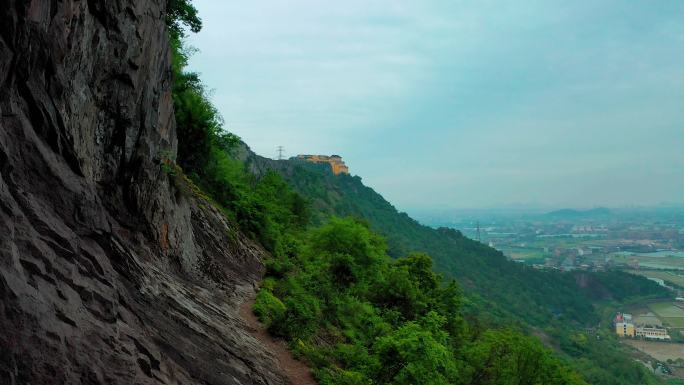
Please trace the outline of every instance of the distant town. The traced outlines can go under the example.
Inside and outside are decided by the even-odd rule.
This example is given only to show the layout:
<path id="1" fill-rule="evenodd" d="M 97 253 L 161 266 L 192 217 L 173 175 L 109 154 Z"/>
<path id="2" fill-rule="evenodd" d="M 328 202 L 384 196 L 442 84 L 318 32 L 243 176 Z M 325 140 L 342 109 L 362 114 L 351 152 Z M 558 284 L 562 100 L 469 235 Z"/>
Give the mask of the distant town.
<path id="1" fill-rule="evenodd" d="M 538 269 L 550 269 L 562 271 L 594 271 L 620 270 L 627 273 L 643 276 L 672 292 L 672 299 L 656 302 L 636 303 L 614 315 L 612 320 L 613 330 L 621 342 L 632 347 L 628 354 L 654 372 L 662 375 L 684 378 L 684 207 L 669 207 L 609 209 L 539 211 L 511 210 L 460 210 L 413 213 L 421 222 L 434 227 L 449 227 L 461 231 L 464 235 L 497 249 L 511 260 Z"/>
<path id="2" fill-rule="evenodd" d="M 448 227 L 458 229 L 465 235 L 499 250 L 511 260 L 541 269 L 604 271 L 610 269 L 621 269 L 633 274 L 642 275 L 674 291 L 684 290 L 684 207 L 613 209 L 600 208 L 584 211 L 567 209 L 548 212 L 531 212 L 484 210 L 423 213 L 415 216 L 422 222 L 434 227 Z"/>

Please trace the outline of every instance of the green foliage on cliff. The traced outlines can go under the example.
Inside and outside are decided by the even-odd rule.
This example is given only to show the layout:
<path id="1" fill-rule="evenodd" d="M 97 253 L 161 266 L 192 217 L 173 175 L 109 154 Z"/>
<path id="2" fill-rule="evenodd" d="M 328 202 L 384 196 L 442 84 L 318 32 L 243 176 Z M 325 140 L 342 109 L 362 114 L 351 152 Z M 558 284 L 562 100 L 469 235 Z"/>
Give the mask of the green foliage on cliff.
<path id="1" fill-rule="evenodd" d="M 166 23 L 169 29 L 171 36 L 176 38 L 184 36 L 183 27 L 187 27 L 193 32 L 199 32 L 203 26 L 200 18 L 199 18 L 197 10 L 189 0 L 167 0 L 166 17 Z"/>
<path id="2" fill-rule="evenodd" d="M 174 81 L 173 86 L 173 95 L 178 141 L 177 163 L 189 178 L 223 208 L 226 214 L 238 224 L 243 231 L 257 240 L 270 251 L 274 253 L 286 253 L 293 238 L 292 234 L 297 233 L 308 223 L 308 212 L 305 200 L 291 189 L 287 183 L 275 172 L 267 173 L 258 177 L 247 172 L 243 164 L 229 156 L 229 151 L 239 140 L 236 136 L 223 130 L 223 122 L 218 112 L 212 104 L 197 74 L 186 70 L 188 58 L 192 51 L 185 48 L 179 35 L 171 33 L 171 44 L 173 52 L 172 68 Z"/>
<path id="3" fill-rule="evenodd" d="M 286 271 L 268 271 L 271 276 L 257 298 L 255 311 L 273 334 L 283 337 L 311 364 L 321 384 L 535 384 L 580 384 L 585 383 L 538 341 L 511 329 L 484 330 L 465 322 L 460 313 L 462 295 L 455 281 L 446 282 L 432 270 L 432 259 L 426 254 L 418 253 L 394 260 L 387 255 L 384 239 L 371 231 L 366 223 L 351 218 L 333 219 L 327 224 L 309 231 L 293 255 L 276 257 L 278 266 L 290 266 Z"/>

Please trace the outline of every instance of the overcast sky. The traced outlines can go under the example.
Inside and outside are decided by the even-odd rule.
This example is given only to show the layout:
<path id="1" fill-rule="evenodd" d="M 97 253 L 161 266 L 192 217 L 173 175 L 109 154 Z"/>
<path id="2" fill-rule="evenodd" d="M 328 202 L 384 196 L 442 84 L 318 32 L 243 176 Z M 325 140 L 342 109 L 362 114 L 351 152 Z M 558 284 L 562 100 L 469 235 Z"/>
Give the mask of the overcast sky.
<path id="1" fill-rule="evenodd" d="M 205 27 L 188 41 L 198 49 L 190 64 L 213 91 L 213 98 L 230 131 L 239 135 L 261 156 L 276 157 L 276 146 L 283 145 L 288 156 L 304 153 L 340 154 L 354 173 L 402 210 L 433 207 L 486 207 L 515 203 L 577 207 L 639 205 L 684 201 L 684 1 L 556 0 L 383 1 L 262 0 L 240 1 L 194 0 Z"/>

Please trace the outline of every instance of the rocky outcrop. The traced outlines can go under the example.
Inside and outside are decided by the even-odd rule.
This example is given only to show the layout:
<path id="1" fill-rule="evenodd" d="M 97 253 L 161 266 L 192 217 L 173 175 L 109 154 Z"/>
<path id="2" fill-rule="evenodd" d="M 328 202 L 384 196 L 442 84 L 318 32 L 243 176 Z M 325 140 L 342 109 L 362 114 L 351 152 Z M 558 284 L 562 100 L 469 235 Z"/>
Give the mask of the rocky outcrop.
<path id="1" fill-rule="evenodd" d="M 0 384 L 284 384 L 272 354 L 248 333 L 238 314 L 238 304 L 252 293 L 262 271 L 261 250 L 237 231 L 215 208 L 192 192 L 183 179 L 168 174 L 162 165 L 176 153 L 176 142 L 170 86 L 169 51 L 164 23 L 164 0 L 77 1 L 73 0 L 6 0 L 0 8 Z"/>

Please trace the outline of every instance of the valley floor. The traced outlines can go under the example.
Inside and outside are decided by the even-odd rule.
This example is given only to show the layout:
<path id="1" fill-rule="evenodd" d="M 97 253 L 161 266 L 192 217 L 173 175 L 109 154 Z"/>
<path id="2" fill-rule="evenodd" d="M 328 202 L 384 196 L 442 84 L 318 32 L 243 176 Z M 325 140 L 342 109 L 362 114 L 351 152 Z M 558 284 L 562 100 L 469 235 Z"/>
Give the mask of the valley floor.
<path id="1" fill-rule="evenodd" d="M 684 344 L 672 342 L 666 342 L 648 341 L 637 339 L 624 339 L 624 343 L 633 347 L 660 361 L 666 362 L 668 359 L 675 360 L 679 358 L 684 359 Z"/>

